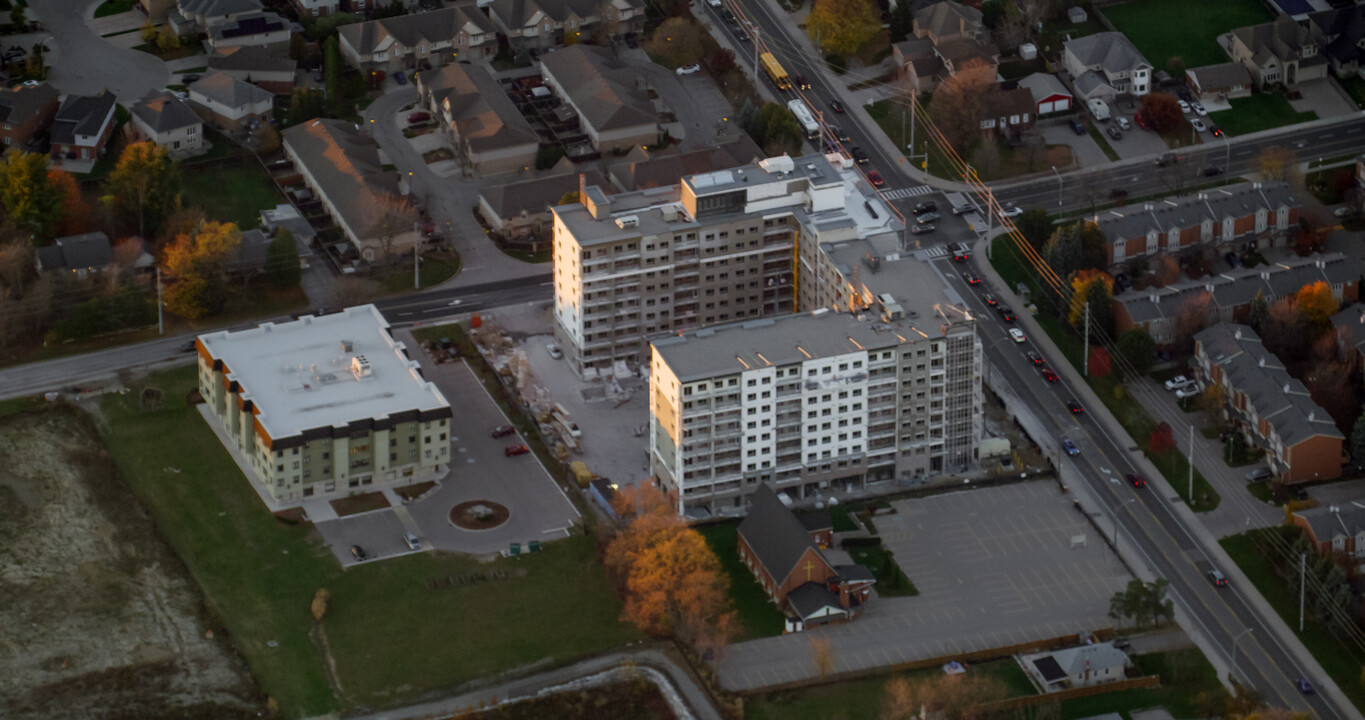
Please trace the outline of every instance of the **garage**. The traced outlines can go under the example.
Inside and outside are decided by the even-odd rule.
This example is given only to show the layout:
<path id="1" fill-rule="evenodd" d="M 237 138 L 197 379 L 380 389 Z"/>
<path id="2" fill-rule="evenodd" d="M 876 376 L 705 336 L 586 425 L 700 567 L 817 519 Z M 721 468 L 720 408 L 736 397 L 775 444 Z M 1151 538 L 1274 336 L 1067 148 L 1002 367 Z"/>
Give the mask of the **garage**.
<path id="1" fill-rule="evenodd" d="M 1073 97 L 1062 82 L 1054 75 L 1042 73 L 1035 73 L 1018 81 L 1018 85 L 1028 89 L 1032 95 L 1037 107 L 1037 114 L 1041 116 L 1053 113 L 1066 112 L 1072 109 Z"/>

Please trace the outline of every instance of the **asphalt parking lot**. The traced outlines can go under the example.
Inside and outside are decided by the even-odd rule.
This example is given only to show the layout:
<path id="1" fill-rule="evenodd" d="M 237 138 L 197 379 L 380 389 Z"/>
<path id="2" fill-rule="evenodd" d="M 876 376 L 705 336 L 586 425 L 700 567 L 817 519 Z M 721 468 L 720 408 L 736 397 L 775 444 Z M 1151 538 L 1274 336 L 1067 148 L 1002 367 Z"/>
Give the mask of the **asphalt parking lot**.
<path id="1" fill-rule="evenodd" d="M 348 547 L 359 543 L 372 560 L 410 553 L 402 534 L 413 531 L 423 542 L 423 549 L 478 554 L 505 552 L 513 542 L 525 549 L 531 540 L 546 542 L 568 536 L 568 528 L 581 521 L 577 510 L 533 454 L 506 457 L 505 447 L 523 442 L 516 436 L 492 439 L 491 430 L 509 421 L 463 361 L 435 365 L 404 330 L 397 337 L 413 348 L 412 356 L 421 362 L 426 378 L 436 383 L 454 409 L 450 472 L 436 489 L 414 502 L 398 504 L 393 508 L 317 523 L 317 527 L 343 565 L 355 564 Z M 461 502 L 485 500 L 504 505 L 511 513 L 505 524 L 487 530 L 469 530 L 457 527 L 449 520 L 450 509 Z"/>
<path id="2" fill-rule="evenodd" d="M 874 598 L 862 617 L 844 625 L 813 629 L 806 634 L 830 639 L 836 672 L 845 672 L 933 658 L 950 659 L 964 653 L 1110 627 L 1109 598 L 1132 578 L 1055 482 L 1038 481 L 996 488 L 967 491 L 893 502 L 896 513 L 874 519 L 884 543 L 921 593 L 916 597 Z M 757 688 L 815 677 L 815 667 L 809 656 L 808 638 L 795 634 L 731 645 L 718 668 L 724 687 L 734 690 Z M 1073 547 L 1073 537 L 1085 541 Z"/>

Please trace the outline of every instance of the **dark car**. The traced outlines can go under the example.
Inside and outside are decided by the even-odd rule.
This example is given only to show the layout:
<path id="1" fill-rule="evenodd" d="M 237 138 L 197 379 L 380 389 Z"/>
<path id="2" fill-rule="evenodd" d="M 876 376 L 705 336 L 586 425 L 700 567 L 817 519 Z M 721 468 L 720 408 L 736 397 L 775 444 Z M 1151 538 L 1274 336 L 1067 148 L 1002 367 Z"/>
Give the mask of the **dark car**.
<path id="1" fill-rule="evenodd" d="M 1016 322 L 1017 317 L 1010 307 L 1003 305 L 997 306 L 997 310 L 1000 314 L 1003 321 L 1011 323 Z"/>
<path id="2" fill-rule="evenodd" d="M 1208 177 L 1213 177 L 1222 174 L 1222 169 L 1215 166 L 1208 166 L 1201 171 L 1203 176 Z"/>
<path id="3" fill-rule="evenodd" d="M 926 202 L 922 202 L 914 206 L 913 211 L 914 215 L 920 215 L 924 213 L 935 212 L 937 209 L 936 203 L 932 201 L 928 201 Z"/>
<path id="4" fill-rule="evenodd" d="M 1309 493 L 1301 486 L 1295 485 L 1289 487 L 1289 491 L 1296 500 L 1309 500 Z"/>
<path id="5" fill-rule="evenodd" d="M 741 42 L 746 42 L 750 40 L 749 35 L 741 24 L 737 22 L 732 22 L 730 26 L 737 40 Z"/>
<path id="6" fill-rule="evenodd" d="M 625 44 L 632 49 L 637 49 L 639 46 L 637 37 L 634 32 L 627 32 L 624 37 Z"/>
<path id="7" fill-rule="evenodd" d="M 969 285 L 975 286 L 982 283 L 982 279 L 978 276 L 969 272 L 967 273 L 963 273 L 962 278 Z"/>
<path id="8" fill-rule="evenodd" d="M 529 453 L 529 447 L 523 444 L 511 445 L 505 448 L 505 456 L 510 457 L 519 455 Z"/>
<path id="9" fill-rule="evenodd" d="M 1147 486 L 1147 481 L 1141 475 L 1129 473 L 1125 475 L 1126 478 L 1131 485 L 1136 488 L 1142 488 Z"/>
<path id="10" fill-rule="evenodd" d="M 1155 162 L 1157 167 L 1162 168 L 1177 164 L 1181 157 L 1173 153 L 1164 153 L 1157 158 Z"/>
<path id="11" fill-rule="evenodd" d="M 398 71 L 393 74 L 393 78 L 399 85 L 403 85 L 407 84 L 407 79 L 406 74 L 402 71 Z"/>
<path id="12" fill-rule="evenodd" d="M 870 183 L 876 188 L 880 188 L 884 186 L 885 182 L 879 172 L 874 169 L 872 170 L 868 170 L 867 177 Z"/>
<path id="13" fill-rule="evenodd" d="M 420 123 L 428 121 L 431 117 L 429 113 L 422 111 L 418 111 L 408 114 L 407 121 L 409 124 Z"/>
<path id="14" fill-rule="evenodd" d="M 802 90 L 807 90 L 811 89 L 811 84 L 803 73 L 794 73 L 791 77 L 795 88 Z"/>
<path id="15" fill-rule="evenodd" d="M 1084 414 L 1084 409 L 1082 405 L 1075 401 L 1070 401 L 1067 403 L 1067 407 L 1072 414 L 1075 415 Z"/>
<path id="16" fill-rule="evenodd" d="M 845 111 L 844 107 L 840 101 L 836 99 L 830 99 L 830 105 L 834 112 L 838 114 L 843 114 Z"/>
<path id="17" fill-rule="evenodd" d="M 929 211 L 930 212 L 925 212 L 916 216 L 916 221 L 921 224 L 930 223 L 939 220 L 940 216 L 935 212 Z"/>
<path id="18" fill-rule="evenodd" d="M 1115 188 L 1110 191 L 1109 196 L 1110 199 L 1120 202 L 1125 201 L 1128 195 L 1128 190 L 1120 188 Z"/>
<path id="19" fill-rule="evenodd" d="M 910 230 L 912 234 L 918 235 L 921 234 L 927 234 L 932 232 L 937 228 L 932 224 L 925 223 L 923 224 L 918 224 L 911 226 Z"/>
<path id="20" fill-rule="evenodd" d="M 189 73 L 181 76 L 181 84 L 188 84 L 193 83 L 201 79 L 201 75 L 194 73 Z"/>
<path id="21" fill-rule="evenodd" d="M 859 147 L 853 147 L 850 154 L 857 164 L 864 164 L 869 162 L 870 158 L 865 151 L 864 151 Z"/>
<path id="22" fill-rule="evenodd" d="M 358 545 L 352 545 L 349 549 L 351 554 L 356 561 L 364 561 L 368 559 L 368 555 L 362 547 Z"/>
<path id="23" fill-rule="evenodd" d="M 828 126 L 830 134 L 841 142 L 850 142 L 850 138 L 846 132 L 839 126 L 835 125 Z"/>
<path id="24" fill-rule="evenodd" d="M 1310 682 L 1305 678 L 1299 677 L 1294 682 L 1296 689 L 1303 694 L 1312 694 L 1314 691 L 1313 687 Z"/>
<path id="25" fill-rule="evenodd" d="M 1043 365 L 1047 360 L 1035 352 L 1031 351 L 1026 353 L 1026 356 L 1034 366 Z"/>
<path id="26" fill-rule="evenodd" d="M 1209 125 L 1209 130 L 1214 137 L 1221 137 L 1224 135 L 1224 131 L 1220 127 L 1216 125 Z"/>
<path id="27" fill-rule="evenodd" d="M 1041 375 L 1046 382 L 1055 383 L 1059 381 L 1059 376 L 1054 371 L 1045 367 L 1040 370 Z"/>
<path id="28" fill-rule="evenodd" d="M 1069 121 L 1069 124 L 1073 131 L 1078 135 L 1086 135 L 1086 130 L 1084 124 L 1078 119 L 1074 118 Z"/>
<path id="29" fill-rule="evenodd" d="M 1187 86 L 1181 86 L 1178 91 L 1178 97 L 1187 102 L 1192 102 L 1195 100 Z"/>
<path id="30" fill-rule="evenodd" d="M 1106 134 L 1110 136 L 1113 140 L 1122 140 L 1122 132 L 1115 126 L 1112 125 L 1106 128 Z"/>
<path id="31" fill-rule="evenodd" d="M 491 433 L 491 437 L 496 438 L 500 438 L 517 433 L 516 432 L 516 428 L 512 425 L 503 425 L 495 428 Z"/>
<path id="32" fill-rule="evenodd" d="M 997 305 L 999 301 L 994 295 L 987 293 L 982 298 L 987 305 L 993 307 Z"/>

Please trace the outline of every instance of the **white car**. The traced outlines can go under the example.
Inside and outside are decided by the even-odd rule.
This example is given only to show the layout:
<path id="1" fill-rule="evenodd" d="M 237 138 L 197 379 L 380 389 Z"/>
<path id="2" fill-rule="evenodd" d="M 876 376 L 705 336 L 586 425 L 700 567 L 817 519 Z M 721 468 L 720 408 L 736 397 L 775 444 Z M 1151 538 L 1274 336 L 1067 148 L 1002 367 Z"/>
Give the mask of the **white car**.
<path id="1" fill-rule="evenodd" d="M 1129 120 L 1125 117 L 1120 116 L 1115 118 L 1116 124 L 1123 130 L 1129 130 L 1131 126 Z"/>
<path id="2" fill-rule="evenodd" d="M 547 351 L 551 358 L 555 359 L 559 359 L 563 357 L 563 352 L 557 344 L 553 343 L 546 344 Z"/>
<path id="3" fill-rule="evenodd" d="M 1345 218 L 1351 215 L 1353 211 L 1348 207 L 1345 206 L 1336 208 L 1333 212 L 1333 215 L 1337 218 Z"/>
<path id="4" fill-rule="evenodd" d="M 1201 133 L 1207 131 L 1207 126 L 1201 119 L 1196 118 L 1191 121 L 1191 123 L 1195 131 Z"/>
<path id="5" fill-rule="evenodd" d="M 410 549 L 410 550 L 417 551 L 421 549 L 421 541 L 415 534 L 408 532 L 410 533 L 405 533 L 404 538 L 405 542 Z"/>
<path id="6" fill-rule="evenodd" d="M 1176 390 L 1176 395 L 1177 399 L 1183 399 L 1196 396 L 1201 392 L 1200 388 L 1195 384 L 1191 383 L 1190 385 Z"/>
<path id="7" fill-rule="evenodd" d="M 1164 385 L 1166 390 L 1171 391 L 1191 383 L 1189 379 L 1182 375 L 1179 375 L 1165 382 Z"/>
<path id="8" fill-rule="evenodd" d="M 676 69 L 676 72 L 679 76 L 696 73 L 700 71 L 700 64 L 693 64 L 682 66 Z"/>
<path id="9" fill-rule="evenodd" d="M 1010 337 L 1017 343 L 1023 343 L 1027 340 L 1024 334 L 1019 328 L 1010 328 L 1009 333 Z"/>
<path id="10" fill-rule="evenodd" d="M 1183 114 L 1189 114 L 1192 110 L 1190 106 L 1186 101 L 1182 100 L 1178 100 L 1179 106 Z"/>
<path id="11" fill-rule="evenodd" d="M 1200 116 L 1207 116 L 1208 113 L 1206 109 L 1202 104 L 1198 102 L 1194 102 L 1191 106 L 1195 113 Z"/>
<path id="12" fill-rule="evenodd" d="M 1012 204 L 1007 204 L 1001 209 L 1000 213 L 1003 217 L 1014 218 L 1023 214 L 1024 210 Z"/>

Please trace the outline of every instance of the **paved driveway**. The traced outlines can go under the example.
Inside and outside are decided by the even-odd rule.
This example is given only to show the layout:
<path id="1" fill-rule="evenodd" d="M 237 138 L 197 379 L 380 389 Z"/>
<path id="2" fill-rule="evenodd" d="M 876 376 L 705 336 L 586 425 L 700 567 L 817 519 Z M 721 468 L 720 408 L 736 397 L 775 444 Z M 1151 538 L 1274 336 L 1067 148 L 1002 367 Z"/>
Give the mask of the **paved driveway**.
<path id="1" fill-rule="evenodd" d="M 1042 128 L 1040 132 L 1046 143 L 1050 145 L 1059 144 L 1069 146 L 1072 150 L 1075 161 L 1082 168 L 1096 167 L 1111 162 L 1101 149 L 1089 135 L 1076 135 L 1068 125 L 1050 125 Z"/>
<path id="2" fill-rule="evenodd" d="M 729 103 L 707 74 L 701 73 L 679 76 L 673 71 L 652 62 L 642 49 L 631 50 L 623 49 L 621 57 L 645 77 L 650 85 L 658 94 L 663 106 L 674 113 L 679 122 L 667 126 L 672 136 L 681 140 L 683 149 L 696 149 L 711 146 L 717 137 L 717 132 L 728 125 L 721 119 L 729 118 L 733 124 L 733 111 Z"/>
<path id="3" fill-rule="evenodd" d="M 884 542 L 921 594 L 910 598 L 874 598 L 861 618 L 844 625 L 815 629 L 805 634 L 829 638 L 837 673 L 933 658 L 951 659 L 966 652 L 1001 647 L 1112 626 L 1107 614 L 1110 599 L 1131 577 L 1071 501 L 1050 482 L 1031 483 L 893 502 L 897 514 L 874 520 Z M 717 669 L 726 689 L 750 689 L 816 677 L 806 637 L 795 634 L 731 645 Z M 1087 536 L 1084 546 L 1072 547 L 1072 537 Z"/>
<path id="4" fill-rule="evenodd" d="M 114 93 L 120 102 L 126 104 L 135 102 L 151 91 L 164 87 L 170 81 L 170 74 L 161 60 L 149 54 L 118 47 L 101 38 L 86 25 L 90 7 L 96 0 L 45 0 L 30 5 L 29 12 L 33 18 L 41 21 L 53 38 L 53 56 L 49 58 L 50 71 L 49 82 L 64 93 L 95 94 L 107 89 Z"/>

